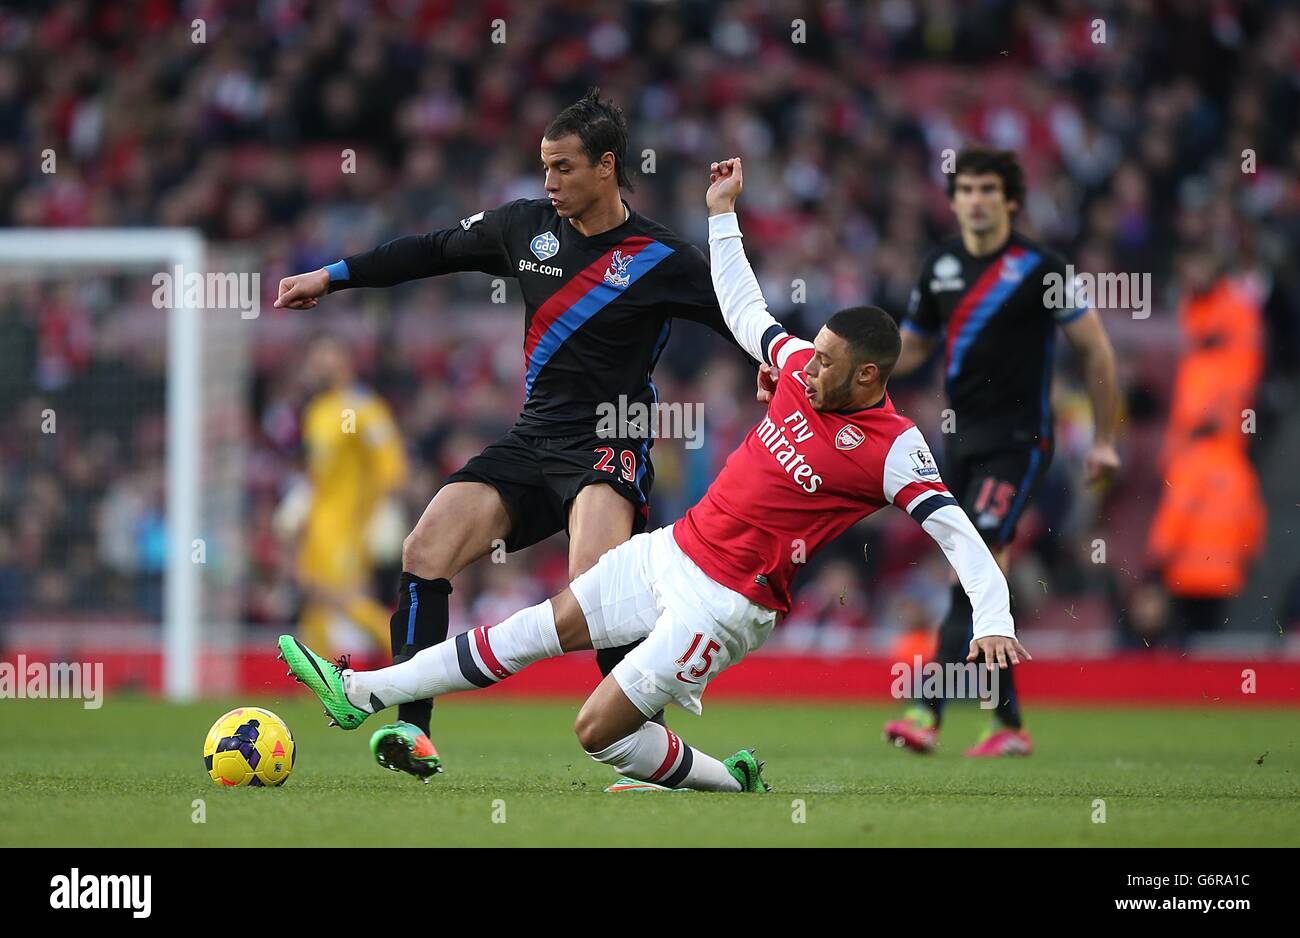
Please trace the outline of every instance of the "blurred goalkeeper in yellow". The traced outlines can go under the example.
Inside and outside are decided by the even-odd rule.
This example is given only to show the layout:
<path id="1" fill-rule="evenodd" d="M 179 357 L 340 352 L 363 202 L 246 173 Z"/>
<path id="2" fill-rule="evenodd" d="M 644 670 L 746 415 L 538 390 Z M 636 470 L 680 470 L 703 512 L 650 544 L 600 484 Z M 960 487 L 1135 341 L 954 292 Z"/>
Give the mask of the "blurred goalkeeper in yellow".
<path id="1" fill-rule="evenodd" d="M 302 640 L 336 651 L 358 627 L 381 649 L 388 649 L 391 611 L 373 597 L 374 566 L 399 555 L 406 527 L 396 496 L 408 473 L 405 453 L 390 410 L 376 393 L 357 381 L 348 347 L 337 337 L 327 336 L 313 340 L 306 357 L 303 376 L 314 393 L 303 412 L 302 433 L 306 475 L 283 499 L 276 513 L 276 528 L 286 540 L 298 539 L 295 577 L 306 599 L 299 623 Z"/>

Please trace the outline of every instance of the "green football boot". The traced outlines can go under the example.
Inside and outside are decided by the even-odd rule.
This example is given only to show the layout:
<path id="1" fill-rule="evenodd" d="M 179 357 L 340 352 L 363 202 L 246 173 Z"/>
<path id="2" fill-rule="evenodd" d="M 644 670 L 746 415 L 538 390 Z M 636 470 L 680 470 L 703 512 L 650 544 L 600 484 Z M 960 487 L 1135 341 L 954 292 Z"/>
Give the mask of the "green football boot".
<path id="1" fill-rule="evenodd" d="M 371 751 L 378 764 L 393 771 L 402 771 L 417 777 L 427 784 L 430 777 L 443 771 L 442 761 L 428 736 L 417 726 L 409 722 L 399 721 L 382 727 L 373 734 L 370 741 Z"/>
<path id="2" fill-rule="evenodd" d="M 342 677 L 348 666 L 348 656 L 340 657 L 336 663 L 332 663 L 316 654 L 304 644 L 291 635 L 280 635 L 278 642 L 280 651 L 278 658 L 286 663 L 290 669 L 288 673 L 315 693 L 325 707 L 326 716 L 331 718 L 330 725 L 336 725 L 346 730 L 356 729 L 371 713 L 352 704 L 345 693 Z"/>
<path id="3" fill-rule="evenodd" d="M 756 760 L 754 755 L 755 749 L 745 749 L 723 760 L 723 764 L 734 778 L 740 783 L 742 792 L 766 792 L 771 791 L 771 787 L 762 779 L 761 774 L 765 762 Z"/>

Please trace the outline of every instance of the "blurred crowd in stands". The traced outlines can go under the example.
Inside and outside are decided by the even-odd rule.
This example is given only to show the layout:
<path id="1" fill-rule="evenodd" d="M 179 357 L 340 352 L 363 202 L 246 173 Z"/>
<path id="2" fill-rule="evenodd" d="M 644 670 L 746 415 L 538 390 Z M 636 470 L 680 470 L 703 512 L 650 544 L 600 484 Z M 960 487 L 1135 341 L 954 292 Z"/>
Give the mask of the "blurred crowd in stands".
<path id="1" fill-rule="evenodd" d="M 620 103 L 631 121 L 632 206 L 703 246 L 708 161 L 744 155 L 746 241 L 774 313 L 792 330 L 811 335 L 835 308 L 868 300 L 902 316 L 924 252 L 953 229 L 941 173 L 945 150 L 978 140 L 1019 152 L 1030 192 L 1016 225 L 1060 250 L 1080 272 L 1150 272 L 1155 291 L 1150 318 L 1106 310 L 1125 392 L 1121 477 L 1106 491 L 1088 491 L 1079 480 L 1090 415 L 1066 350 L 1053 391 L 1059 430 L 1054 470 L 1017 540 L 1016 612 L 1021 623 L 1142 647 L 1215 626 L 1268 537 L 1259 475 L 1277 438 L 1293 407 L 1300 352 L 1300 10 L 1288 2 L 1113 0 L 664 3 L 229 0 L 18 3 L 0 9 L 0 227 L 184 226 L 255 258 L 266 296 L 253 329 L 245 618 L 277 627 L 294 617 L 298 600 L 271 516 L 299 466 L 298 422 L 305 392 L 294 364 L 306 338 L 325 328 L 349 339 L 362 377 L 392 405 L 413 460 L 404 503 L 412 523 L 444 477 L 510 425 L 521 403 L 521 306 L 513 283 L 499 305 L 487 276 L 470 274 L 330 297 L 308 314 L 270 309 L 277 281 L 402 234 L 447 227 L 482 209 L 542 193 L 537 143 L 550 116 L 593 84 Z M 0 281 L 0 619 L 160 613 L 164 358 L 159 331 L 118 327 L 120 305 L 96 300 L 96 291 Z M 809 568 L 777 645 L 835 650 L 922 647 L 948 596 L 943 556 L 898 512 L 853 528 Z M 655 376 L 663 401 L 704 402 L 704 447 L 658 443 L 652 524 L 669 523 L 697 498 L 757 416 L 750 363 L 691 324 L 678 324 Z M 452 609 L 460 627 L 500 618 L 563 584 L 565 543 L 559 537 L 501 565 L 481 564 L 458 581 Z M 936 441 L 943 399 L 936 369 L 892 388 L 896 402 Z M 1211 530 L 1229 575 L 1207 588 L 1179 566 Z M 46 407 L 70 430 L 55 444 L 35 436 Z M 1286 625 L 1300 625 L 1295 596 L 1267 600 Z M 391 599 L 393 570 L 384 571 L 377 595 Z M 148 291 L 123 291 L 143 307 Z"/>

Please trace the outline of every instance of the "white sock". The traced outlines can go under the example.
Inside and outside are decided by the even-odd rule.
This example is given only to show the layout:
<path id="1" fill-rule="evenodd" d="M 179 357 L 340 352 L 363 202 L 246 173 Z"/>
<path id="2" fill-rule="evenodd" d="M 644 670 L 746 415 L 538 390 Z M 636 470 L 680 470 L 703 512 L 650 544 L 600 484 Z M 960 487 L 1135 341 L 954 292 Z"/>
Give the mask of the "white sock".
<path id="1" fill-rule="evenodd" d="M 375 671 L 345 671 L 343 677 L 344 689 L 353 705 L 373 713 L 390 706 L 411 701 L 427 699 L 449 693 L 491 686 L 537 660 L 562 654 L 550 599 L 542 603 L 517 612 L 498 625 L 480 627 L 420 651 L 408 661 Z"/>
<path id="2" fill-rule="evenodd" d="M 670 730 L 658 724 L 647 722 L 641 728 L 602 751 L 590 754 L 594 760 L 610 765 L 623 774 L 635 779 L 652 782 L 671 788 L 689 788 L 694 790 L 740 792 L 740 784 L 720 761 L 684 743 Z"/>

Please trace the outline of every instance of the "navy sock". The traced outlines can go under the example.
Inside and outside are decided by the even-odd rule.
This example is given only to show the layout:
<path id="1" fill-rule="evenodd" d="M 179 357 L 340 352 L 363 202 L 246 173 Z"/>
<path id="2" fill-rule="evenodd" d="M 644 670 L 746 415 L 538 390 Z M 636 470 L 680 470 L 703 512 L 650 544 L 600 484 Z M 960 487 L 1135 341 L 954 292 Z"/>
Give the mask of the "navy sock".
<path id="1" fill-rule="evenodd" d="M 425 579 L 404 571 L 399 582 L 399 604 L 390 621 L 390 637 L 394 664 L 405 662 L 422 650 L 446 640 L 449 626 L 449 596 L 452 591 L 451 583 L 446 578 Z M 432 700 L 403 703 L 398 708 L 398 719 L 416 725 L 427 735 L 430 731 Z"/>
<path id="2" fill-rule="evenodd" d="M 998 675 L 999 703 L 995 715 L 998 722 L 1007 729 L 1018 730 L 1022 729 L 1022 723 L 1018 700 L 1014 686 L 1014 677 L 1015 665 L 1010 665 L 1005 670 L 1001 670 Z"/>
<path id="3" fill-rule="evenodd" d="M 940 627 L 936 661 L 942 665 L 964 662 L 968 651 L 973 617 L 973 613 L 969 598 L 960 583 L 954 583 L 951 588 L 950 607 Z M 941 695 L 926 700 L 933 714 L 935 730 L 940 728 L 945 700 Z"/>

